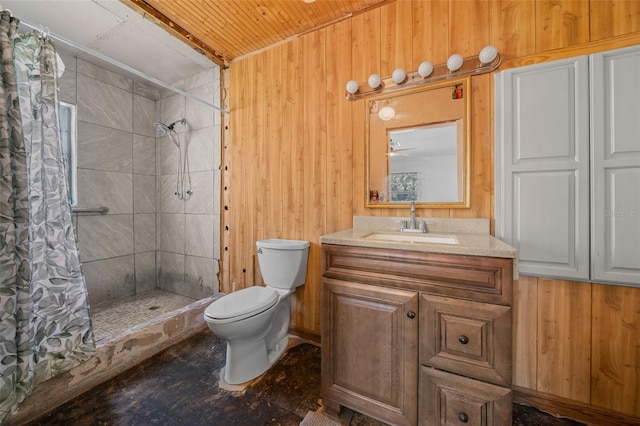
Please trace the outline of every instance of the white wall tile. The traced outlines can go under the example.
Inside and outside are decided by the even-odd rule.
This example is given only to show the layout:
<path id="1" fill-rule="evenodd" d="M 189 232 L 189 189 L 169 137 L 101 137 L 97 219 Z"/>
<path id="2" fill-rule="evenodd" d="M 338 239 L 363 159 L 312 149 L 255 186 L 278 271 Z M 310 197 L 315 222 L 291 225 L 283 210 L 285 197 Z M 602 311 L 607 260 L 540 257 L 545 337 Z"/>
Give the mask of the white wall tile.
<path id="1" fill-rule="evenodd" d="M 77 199 L 79 207 L 96 207 L 105 206 L 109 208 L 109 215 L 114 214 L 122 214 L 133 213 L 133 189 L 132 174 L 95 170 L 77 169 L 78 189 Z"/>
<path id="2" fill-rule="evenodd" d="M 177 167 L 180 160 L 180 150 L 169 136 L 165 136 L 157 139 L 157 144 L 160 163 L 160 169 L 159 173 L 162 175 L 177 174 Z M 182 134 L 177 136 L 179 137 L 181 143 L 185 135 Z"/>
<path id="3" fill-rule="evenodd" d="M 181 254 L 185 254 L 185 214 L 161 214 L 161 232 L 160 245 L 159 249 L 164 252 L 169 252 Z"/>
<path id="4" fill-rule="evenodd" d="M 75 72 L 71 71 L 65 71 L 64 75 L 59 80 L 59 99 L 62 101 L 74 104 L 77 104 L 77 83 L 76 76 Z"/>
<path id="5" fill-rule="evenodd" d="M 80 258 L 82 262 L 86 262 L 97 260 L 130 255 L 134 253 L 133 235 L 133 215 L 79 215 L 78 220 L 78 244 L 80 252 Z"/>
<path id="6" fill-rule="evenodd" d="M 156 287 L 156 251 L 151 252 L 141 253 L 135 254 L 135 289 L 136 293 L 141 293 L 147 291 L 154 290 Z"/>
<path id="7" fill-rule="evenodd" d="M 221 126 L 218 124 L 212 128 L 213 136 L 212 144 L 213 150 L 213 161 L 212 165 L 213 170 L 219 170 L 221 166 L 222 158 L 222 147 Z"/>
<path id="8" fill-rule="evenodd" d="M 213 253 L 214 259 L 221 260 L 221 228 L 220 229 L 221 221 L 221 217 L 218 213 L 212 216 L 213 236 L 213 242 L 214 240 Z"/>
<path id="9" fill-rule="evenodd" d="M 188 133 L 188 148 L 189 164 L 191 172 L 202 171 L 209 171 L 214 169 L 214 146 L 215 142 L 213 132 L 213 127 L 207 127 L 202 129 L 192 131 Z"/>
<path id="10" fill-rule="evenodd" d="M 96 124 L 128 132 L 132 132 L 132 110 L 133 96 L 131 92 L 116 87 L 96 80 L 78 73 L 77 81 L 78 113 L 78 120 Z"/>
<path id="11" fill-rule="evenodd" d="M 177 175 L 173 175 L 159 176 L 160 184 L 160 193 L 158 194 L 159 200 L 159 213 L 185 213 L 185 202 L 181 200 L 175 195 Z"/>
<path id="12" fill-rule="evenodd" d="M 133 174 L 133 197 L 134 213 L 156 213 L 156 180 L 155 176 Z"/>
<path id="13" fill-rule="evenodd" d="M 160 252 L 159 255 L 160 261 L 158 265 L 158 286 L 162 289 L 180 294 L 184 294 L 185 290 L 184 274 L 185 270 L 185 256 L 182 254 L 164 252 Z"/>
<path id="14" fill-rule="evenodd" d="M 186 227 L 185 231 L 186 235 L 186 250 L 184 254 L 209 258 L 213 258 L 214 250 L 214 236 L 212 215 L 186 215 Z"/>
<path id="15" fill-rule="evenodd" d="M 186 98 L 186 117 L 190 130 L 200 129 L 206 127 L 210 127 L 214 125 L 213 107 L 210 106 L 193 98 Z M 189 91 L 188 93 L 198 98 L 213 104 L 214 98 L 213 93 L 214 87 L 212 82 Z"/>
<path id="16" fill-rule="evenodd" d="M 156 239 L 155 235 L 156 229 L 156 221 L 155 214 L 134 214 L 134 249 L 136 253 L 155 251 L 156 247 Z"/>
<path id="17" fill-rule="evenodd" d="M 217 262 L 212 259 L 192 256 L 185 256 L 185 295 L 198 299 L 204 298 L 210 296 L 219 291 L 217 275 Z"/>
<path id="18" fill-rule="evenodd" d="M 133 137 L 133 173 L 152 175 L 156 175 L 156 147 L 155 138 L 134 134 Z"/>
<path id="19" fill-rule="evenodd" d="M 214 170 L 213 191 L 213 214 L 220 215 L 221 213 L 221 205 L 222 201 L 221 199 L 222 189 L 221 184 L 222 186 L 221 176 L 222 172 L 219 170 Z"/>
<path id="20" fill-rule="evenodd" d="M 120 172 L 127 172 L 131 173 L 133 169 L 133 137 L 131 133 L 118 130 L 112 128 L 81 121 L 77 122 L 77 163 L 79 168 Z"/>
<path id="21" fill-rule="evenodd" d="M 214 196 L 215 196 L 213 171 L 205 171 L 203 172 L 195 172 L 191 173 L 191 178 L 193 194 L 189 199 L 185 201 L 185 212 L 188 214 L 214 214 Z"/>
<path id="22" fill-rule="evenodd" d="M 78 74 L 94 79 L 100 82 L 108 84 L 127 91 L 128 92 L 133 92 L 133 80 L 129 78 L 90 63 L 82 59 L 77 59 L 77 70 Z"/>
<path id="23" fill-rule="evenodd" d="M 156 132 L 154 124 L 155 122 L 155 102 L 152 100 L 142 96 L 135 94 L 133 96 L 133 132 L 144 136 L 155 137 Z"/>
<path id="24" fill-rule="evenodd" d="M 86 282 L 90 305 L 97 305 L 113 299 L 129 296 L 135 294 L 135 276 L 134 259 L 131 255 L 83 263 L 83 272 Z"/>
<path id="25" fill-rule="evenodd" d="M 160 121 L 168 125 L 173 122 L 180 119 L 185 118 L 185 96 L 178 94 L 176 94 L 160 100 L 161 109 L 160 110 Z M 175 131 L 179 133 L 184 133 L 188 129 L 178 123 L 175 127 Z"/>

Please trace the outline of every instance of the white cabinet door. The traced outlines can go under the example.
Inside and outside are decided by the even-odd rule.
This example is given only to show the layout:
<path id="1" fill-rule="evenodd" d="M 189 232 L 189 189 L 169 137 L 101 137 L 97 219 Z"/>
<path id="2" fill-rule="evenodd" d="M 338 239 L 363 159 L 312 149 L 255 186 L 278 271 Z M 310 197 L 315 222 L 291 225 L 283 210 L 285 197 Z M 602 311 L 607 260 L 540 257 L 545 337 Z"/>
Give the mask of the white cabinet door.
<path id="1" fill-rule="evenodd" d="M 592 185 L 594 189 L 592 203 L 592 277 L 595 281 L 640 284 L 640 47 L 627 48 L 591 55 L 591 87 L 592 99 L 591 148 L 593 160 Z"/>
<path id="2" fill-rule="evenodd" d="M 589 279 L 589 109 L 588 56 L 574 58 L 503 71 L 496 79 L 496 154 L 496 236 L 519 249 L 519 271 L 525 275 L 548 276 L 572 279 Z"/>

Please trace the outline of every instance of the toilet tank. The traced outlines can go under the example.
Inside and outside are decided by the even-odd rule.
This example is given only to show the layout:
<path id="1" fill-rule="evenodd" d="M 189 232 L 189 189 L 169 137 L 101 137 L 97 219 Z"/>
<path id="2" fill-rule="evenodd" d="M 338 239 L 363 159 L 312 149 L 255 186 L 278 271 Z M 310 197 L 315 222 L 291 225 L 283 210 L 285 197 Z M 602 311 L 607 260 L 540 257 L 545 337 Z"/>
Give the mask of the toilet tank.
<path id="1" fill-rule="evenodd" d="M 309 245 L 309 241 L 275 239 L 265 239 L 256 242 L 259 264 L 261 272 L 265 285 L 275 288 L 284 289 L 292 289 L 305 283 L 308 257 Z"/>

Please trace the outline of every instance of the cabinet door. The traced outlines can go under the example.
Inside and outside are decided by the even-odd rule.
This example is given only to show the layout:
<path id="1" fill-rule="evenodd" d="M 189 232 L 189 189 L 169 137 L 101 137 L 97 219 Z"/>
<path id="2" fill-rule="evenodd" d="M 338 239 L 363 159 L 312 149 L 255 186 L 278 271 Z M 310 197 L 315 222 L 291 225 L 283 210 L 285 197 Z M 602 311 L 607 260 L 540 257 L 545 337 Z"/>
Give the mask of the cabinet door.
<path id="1" fill-rule="evenodd" d="M 640 285 L 640 46 L 591 55 L 592 95 L 592 142 L 593 164 L 592 179 L 594 191 L 592 218 L 592 244 L 593 280 Z"/>
<path id="2" fill-rule="evenodd" d="M 401 425 L 415 425 L 417 420 L 418 344 L 418 292 L 323 278 L 322 300 L 323 312 L 322 335 L 322 394 L 325 404 L 333 408 L 343 405 L 386 422 Z"/>
<path id="3" fill-rule="evenodd" d="M 519 250 L 519 271 L 527 275 L 550 276 L 574 279 L 589 279 L 589 131 L 588 56 L 574 58 L 503 71 L 496 79 L 496 236 Z"/>

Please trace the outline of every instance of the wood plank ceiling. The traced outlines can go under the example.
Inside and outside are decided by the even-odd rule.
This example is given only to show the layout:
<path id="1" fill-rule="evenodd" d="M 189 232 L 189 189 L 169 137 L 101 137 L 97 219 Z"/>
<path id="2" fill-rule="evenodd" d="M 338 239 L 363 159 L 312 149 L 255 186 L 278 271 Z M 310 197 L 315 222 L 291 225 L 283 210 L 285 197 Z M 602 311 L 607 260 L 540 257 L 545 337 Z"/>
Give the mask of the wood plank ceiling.
<path id="1" fill-rule="evenodd" d="M 390 0 L 193 0 L 121 0 L 158 23 L 202 52 L 219 65 L 226 66 L 233 60 L 351 16 L 390 1 Z"/>

